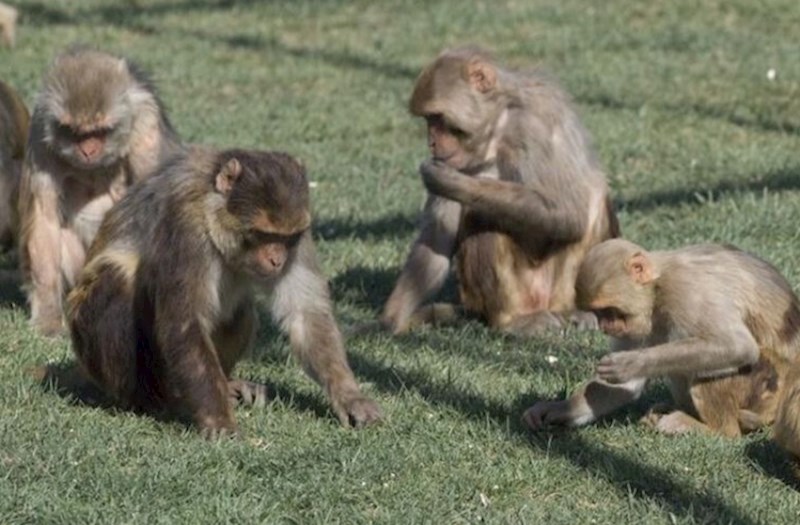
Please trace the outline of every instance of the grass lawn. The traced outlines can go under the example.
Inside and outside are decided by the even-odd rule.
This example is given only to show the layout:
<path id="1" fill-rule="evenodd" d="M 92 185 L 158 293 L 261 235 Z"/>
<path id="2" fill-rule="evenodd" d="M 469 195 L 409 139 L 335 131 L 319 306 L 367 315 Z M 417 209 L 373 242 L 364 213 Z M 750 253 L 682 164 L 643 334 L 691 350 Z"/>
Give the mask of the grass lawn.
<path id="1" fill-rule="evenodd" d="M 190 141 L 220 145 L 282 149 L 301 157 L 310 170 L 318 247 L 343 325 L 376 317 L 410 245 L 424 192 L 415 169 L 427 153 L 422 124 L 408 116 L 405 105 L 418 70 L 444 46 L 470 42 L 486 45 L 511 65 L 543 64 L 573 94 L 606 167 L 625 236 L 654 249 L 702 241 L 730 242 L 768 258 L 800 289 L 800 4 L 795 0 L 657 1 L 376 1 L 40 0 L 15 2 L 22 14 L 16 50 L 0 50 L 0 75 L 33 103 L 42 70 L 57 51 L 75 40 L 131 56 L 153 73 L 178 131 Z M 350 338 L 349 357 L 363 388 L 381 402 L 389 422 L 362 432 L 340 428 L 317 387 L 293 363 L 285 340 L 265 326 L 251 359 L 240 364 L 239 375 L 271 384 L 279 397 L 265 409 L 236 412 L 247 439 L 209 444 L 178 425 L 79 404 L 33 383 L 23 370 L 38 363 L 71 360 L 67 339 L 42 339 L 28 328 L 19 293 L 6 279 L 0 286 L 0 523 L 568 523 L 800 523 L 800 495 L 790 482 L 790 470 L 766 431 L 736 441 L 710 437 L 665 438 L 635 424 L 649 403 L 668 399 L 666 388 L 657 384 L 642 401 L 603 423 L 572 432 L 530 435 L 519 424 L 520 412 L 536 399 L 563 395 L 588 376 L 606 345 L 602 334 L 552 334 L 525 341 L 503 338 L 475 322 L 393 338 L 382 334 Z M 7 256 L 0 263 L 3 276 L 16 264 Z"/>

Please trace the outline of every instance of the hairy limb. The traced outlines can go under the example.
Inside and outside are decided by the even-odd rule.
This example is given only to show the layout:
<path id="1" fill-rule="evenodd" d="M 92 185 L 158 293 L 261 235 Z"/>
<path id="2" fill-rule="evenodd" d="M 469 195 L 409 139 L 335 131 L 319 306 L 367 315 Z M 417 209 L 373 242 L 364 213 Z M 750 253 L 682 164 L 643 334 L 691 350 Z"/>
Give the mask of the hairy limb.
<path id="1" fill-rule="evenodd" d="M 307 373 L 321 385 L 330 400 L 334 411 L 342 424 L 360 427 L 378 421 L 382 418 L 381 410 L 376 403 L 362 394 L 347 361 L 341 334 L 333 315 L 327 282 L 322 277 L 318 268 L 311 238 L 308 232 L 303 238 L 295 261 L 273 290 L 272 312 L 274 316 L 289 335 L 291 346 Z"/>
<path id="2" fill-rule="evenodd" d="M 454 250 L 460 221 L 461 207 L 458 203 L 430 195 L 424 209 L 422 230 L 413 245 L 404 267 L 392 293 L 386 303 L 381 319 L 382 324 L 394 333 L 400 333 L 408 330 L 411 317 L 423 301 L 440 290 L 446 279 L 450 268 L 450 260 Z"/>
<path id="3" fill-rule="evenodd" d="M 710 373 L 721 370 L 734 370 L 743 366 L 756 363 L 759 355 L 758 345 L 745 326 L 738 327 L 723 323 L 726 334 L 707 338 L 692 337 L 638 350 L 613 352 L 603 357 L 597 365 L 597 377 L 609 382 L 616 383 L 625 382 L 635 377 L 645 377 L 650 378 L 668 375 L 684 375 Z"/>
<path id="4" fill-rule="evenodd" d="M 595 378 L 581 388 L 567 400 L 541 401 L 528 408 L 523 415 L 523 420 L 531 430 L 539 430 L 551 425 L 580 426 L 590 423 L 603 416 L 608 414 L 621 407 L 638 399 L 646 385 L 646 379 L 638 378 L 622 384 L 610 384 Z"/>
<path id="5" fill-rule="evenodd" d="M 420 170 L 424 183 L 431 193 L 457 202 L 482 215 L 490 218 L 497 223 L 499 228 L 512 233 L 519 238 L 524 238 L 532 232 L 545 236 L 551 241 L 568 242 L 575 242 L 581 239 L 586 229 L 586 215 L 566 206 L 562 195 L 550 195 L 541 190 L 517 182 L 487 179 L 467 176 L 440 161 L 428 160 L 421 165 Z"/>
<path id="6" fill-rule="evenodd" d="M 639 422 L 661 433 L 668 435 L 679 435 L 691 432 L 697 432 L 710 434 L 714 432 L 706 425 L 692 416 L 682 411 L 677 410 L 667 413 L 663 413 L 656 411 L 649 411 Z"/>
<path id="7" fill-rule="evenodd" d="M 59 192 L 51 176 L 47 173 L 36 171 L 35 166 L 26 165 L 23 177 L 20 204 L 22 219 L 22 226 L 20 254 L 23 273 L 27 282 L 32 318 L 31 323 L 45 335 L 56 335 L 64 330 L 62 319 L 62 306 L 64 290 L 62 272 L 62 259 L 61 218 L 59 212 Z"/>

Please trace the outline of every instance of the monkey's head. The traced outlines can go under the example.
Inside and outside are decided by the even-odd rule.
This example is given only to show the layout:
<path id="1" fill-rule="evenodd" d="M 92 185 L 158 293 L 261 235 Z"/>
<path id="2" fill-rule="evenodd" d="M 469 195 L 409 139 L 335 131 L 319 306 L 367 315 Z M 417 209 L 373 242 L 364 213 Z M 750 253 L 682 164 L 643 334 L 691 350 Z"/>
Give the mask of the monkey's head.
<path id="1" fill-rule="evenodd" d="M 310 226 L 311 220 L 308 184 L 304 169 L 300 163 L 287 154 L 257 151 L 230 150 L 220 153 L 213 186 L 225 199 L 226 226 L 235 231 L 236 246 L 226 251 L 226 256 L 231 266 L 258 280 L 268 280 L 280 275 L 294 258 L 299 242 Z"/>
<path id="2" fill-rule="evenodd" d="M 489 160 L 491 143 L 503 111 L 508 105 L 505 89 L 500 84 L 502 72 L 484 50 L 473 48 L 460 48 L 445 51 L 423 70 L 416 82 L 409 104 L 410 113 L 425 118 L 428 130 L 428 144 L 433 158 L 445 162 L 456 170 L 469 170 Z"/>
<path id="3" fill-rule="evenodd" d="M 576 283 L 576 303 L 579 309 L 593 311 L 597 317 L 601 329 L 609 335 L 620 338 L 640 339 L 648 336 L 652 329 L 652 316 L 655 298 L 655 282 L 658 277 L 658 272 L 647 252 L 631 242 L 620 239 L 612 239 L 594 246 L 588 253 L 580 267 Z"/>
<path id="4" fill-rule="evenodd" d="M 38 104 L 44 111 L 44 140 L 53 151 L 70 164 L 81 169 L 94 169 L 112 165 L 128 154 L 130 139 L 136 117 L 143 105 L 158 104 L 148 87 L 140 84 L 134 77 L 130 65 L 126 60 L 101 52 L 84 49 L 75 49 L 59 55 L 45 76 L 43 89 Z"/>

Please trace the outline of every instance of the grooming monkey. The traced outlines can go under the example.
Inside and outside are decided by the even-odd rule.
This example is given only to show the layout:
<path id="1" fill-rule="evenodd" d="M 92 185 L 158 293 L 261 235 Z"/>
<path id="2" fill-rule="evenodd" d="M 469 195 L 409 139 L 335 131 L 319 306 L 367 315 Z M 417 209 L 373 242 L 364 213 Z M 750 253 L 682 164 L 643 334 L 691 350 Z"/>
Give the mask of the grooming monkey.
<path id="1" fill-rule="evenodd" d="M 256 320 L 253 292 L 258 288 L 270 297 L 272 315 L 289 337 L 291 346 L 309 375 L 321 384 L 342 424 L 362 426 L 381 419 L 380 407 L 361 393 L 346 359 L 342 338 L 333 315 L 327 282 L 319 270 L 311 236 L 308 185 L 303 168 L 287 154 L 234 150 L 218 152 L 197 149 L 164 168 L 157 176 L 136 187 L 109 212 L 90 251 L 88 261 L 68 300 L 68 317 L 75 353 L 86 374 L 121 406 L 137 410 L 168 409 L 178 415 L 189 416 L 201 431 L 210 436 L 238 431 L 229 397 L 259 402 L 265 397 L 261 385 L 230 379 L 231 371 L 255 336 Z"/>
<path id="2" fill-rule="evenodd" d="M 85 49 L 74 49 L 59 55 L 44 76 L 43 85 L 34 110 L 20 189 L 19 208 L 21 223 L 20 256 L 34 326 L 44 334 L 52 335 L 62 331 L 62 303 L 65 292 L 73 285 L 84 262 L 86 253 L 106 212 L 124 193 L 131 184 L 149 177 L 160 163 L 183 149 L 149 80 L 127 60 L 101 52 Z"/>
<path id="3" fill-rule="evenodd" d="M 800 305 L 788 282 L 769 263 L 736 248 L 716 245 L 698 245 L 672 251 L 648 252 L 628 241 L 614 239 L 593 247 L 582 264 L 577 281 L 577 305 L 596 313 L 601 329 L 613 338 L 612 351 L 599 361 L 594 378 L 566 400 L 538 402 L 526 411 L 523 418 L 534 431 L 551 424 L 584 425 L 638 398 L 649 379 L 666 376 L 677 410 L 662 413 L 653 410 L 642 420 L 662 433 L 675 434 L 697 429 L 733 437 L 773 422 L 789 376 L 795 377 L 791 386 L 797 397 L 797 360 L 800 355 Z M 796 408 L 784 407 L 784 412 L 798 413 Z M 797 420 L 787 423 L 797 429 Z"/>
<path id="4" fill-rule="evenodd" d="M 16 237 L 16 204 L 21 170 L 30 120 L 28 111 L 21 97 L 8 85 L 0 80 L 0 248 L 9 248 Z"/>
<path id="5" fill-rule="evenodd" d="M 491 327 L 522 335 L 571 322 L 588 327 L 597 326 L 593 315 L 574 310 L 575 276 L 586 251 L 596 243 L 620 235 L 605 179 L 595 157 L 589 137 L 563 90 L 538 75 L 514 72 L 499 65 L 484 52 L 470 47 L 444 51 L 418 78 L 410 100 L 410 113 L 426 119 L 431 157 L 419 169 L 429 194 L 423 214 L 423 224 L 395 287 L 383 310 L 382 324 L 396 334 L 418 323 L 453 317 L 454 306 L 435 304 L 419 308 L 424 301 L 441 289 L 455 255 L 461 302 L 466 311 L 487 321 Z"/>
<path id="6" fill-rule="evenodd" d="M 7 47 L 14 47 L 16 38 L 16 24 L 18 17 L 18 11 L 14 8 L 4 3 L 0 2 L 0 44 L 1 44 Z"/>

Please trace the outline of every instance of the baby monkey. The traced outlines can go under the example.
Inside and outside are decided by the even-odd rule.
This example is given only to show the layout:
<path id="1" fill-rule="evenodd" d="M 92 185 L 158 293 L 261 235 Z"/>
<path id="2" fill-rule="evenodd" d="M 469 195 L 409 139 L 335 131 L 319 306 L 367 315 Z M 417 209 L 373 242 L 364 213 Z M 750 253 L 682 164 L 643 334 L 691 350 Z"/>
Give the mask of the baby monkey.
<path id="1" fill-rule="evenodd" d="M 524 420 L 534 431 L 551 424 L 584 425 L 638 398 L 650 378 L 666 377 L 678 410 L 650 412 L 643 421 L 663 433 L 676 434 L 695 429 L 734 437 L 773 422 L 785 391 L 797 391 L 797 362 L 800 345 L 800 305 L 788 282 L 767 262 L 730 246 L 698 245 L 672 251 L 648 252 L 630 242 L 617 239 L 606 241 L 592 248 L 580 268 L 577 283 L 578 306 L 596 313 L 601 329 L 613 338 L 612 351 L 598 362 L 595 377 L 566 400 L 537 402 L 524 413 Z M 782 423 L 787 435 L 785 442 L 800 443 L 799 436 L 790 434 L 800 426 L 796 420 Z M 782 411 L 799 415 L 797 409 Z"/>
<path id="2" fill-rule="evenodd" d="M 346 359 L 341 334 L 334 319 L 328 287 L 318 267 L 311 234 L 308 184 L 303 167 L 287 154 L 239 150 L 214 151 L 197 149 L 165 165 L 157 176 L 134 188 L 108 213 L 88 254 L 87 264 L 68 300 L 67 314 L 75 353 L 84 373 L 121 406 L 139 411 L 166 410 L 180 417 L 188 417 L 208 437 L 238 432 L 231 401 L 262 402 L 265 397 L 264 386 L 231 379 L 231 371 L 255 336 L 257 323 L 253 292 L 257 289 L 268 293 L 273 316 L 290 338 L 291 346 L 309 374 L 322 385 L 338 418 L 344 425 L 362 426 L 381 419 L 380 407 L 361 393 Z"/>

